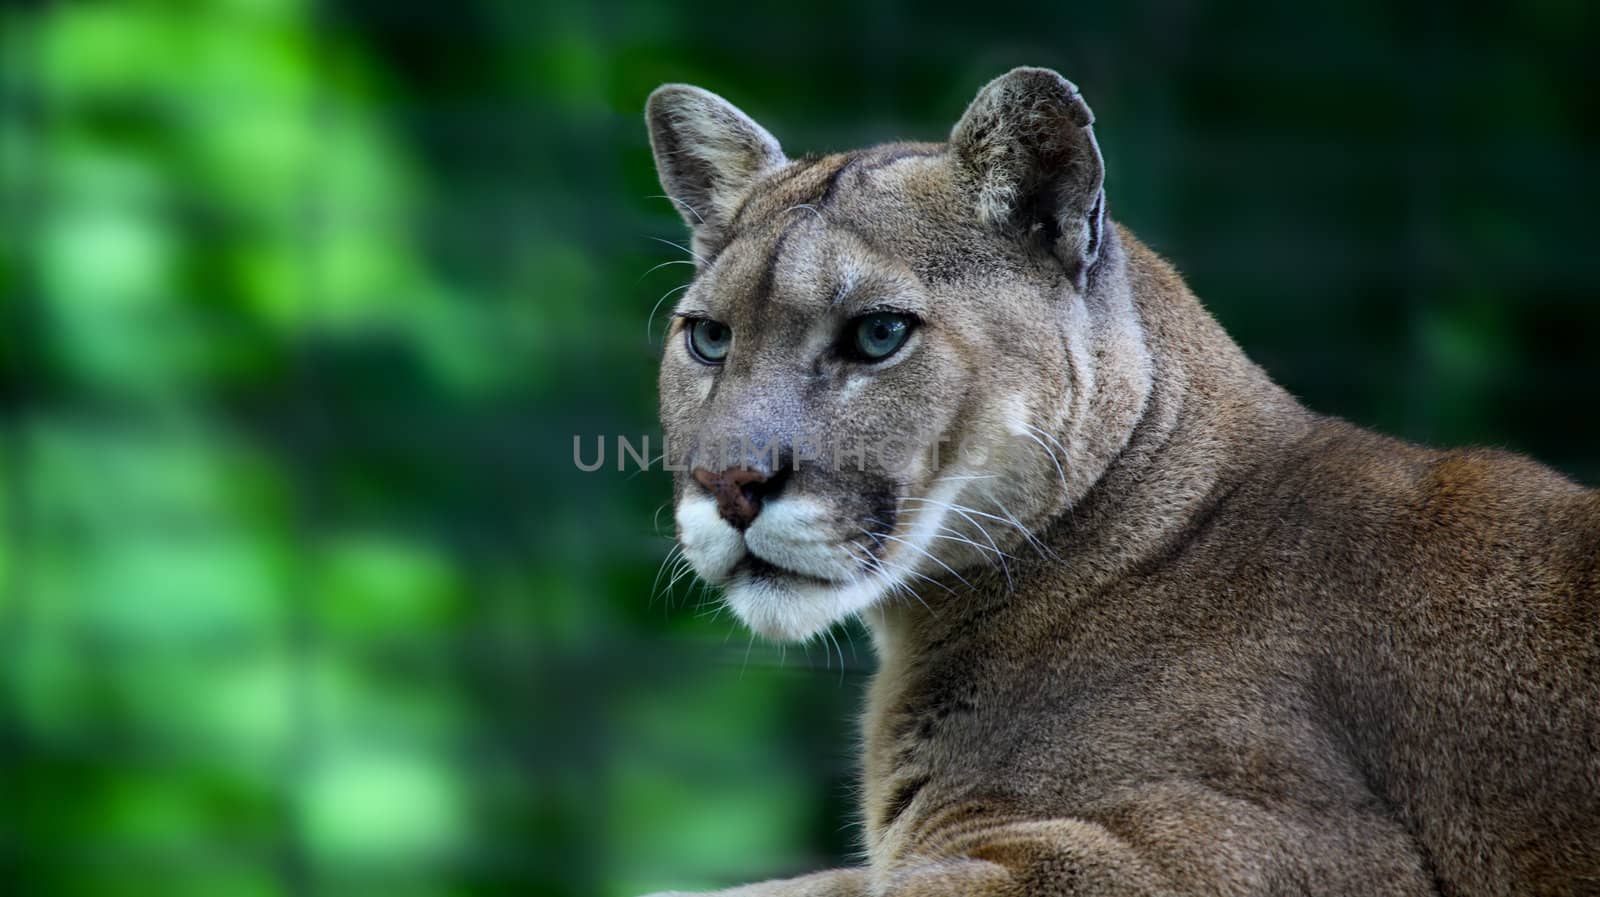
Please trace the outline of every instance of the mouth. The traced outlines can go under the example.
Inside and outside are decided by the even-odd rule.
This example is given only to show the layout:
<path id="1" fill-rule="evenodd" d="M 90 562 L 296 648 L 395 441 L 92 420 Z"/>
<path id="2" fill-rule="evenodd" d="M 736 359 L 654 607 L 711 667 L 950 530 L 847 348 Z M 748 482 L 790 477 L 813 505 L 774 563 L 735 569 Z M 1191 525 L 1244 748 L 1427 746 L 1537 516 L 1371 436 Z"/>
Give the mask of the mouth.
<path id="1" fill-rule="evenodd" d="M 820 585 L 837 585 L 837 581 L 820 577 L 786 568 L 764 559 L 752 553 L 748 553 L 735 566 L 732 571 L 735 576 L 742 575 L 758 582 L 767 582 L 782 581 L 808 583 Z"/>
<path id="2" fill-rule="evenodd" d="M 899 579 L 918 574 L 888 556 L 889 542 L 910 541 L 889 534 L 891 516 L 879 514 L 855 523 L 860 535 L 837 537 L 850 528 L 831 508 L 818 502 L 790 498 L 771 503 L 747 531 L 736 530 L 721 516 L 719 506 L 709 497 L 690 493 L 675 510 L 684 558 L 703 579 L 722 590 L 722 602 L 755 633 L 780 641 L 804 641 L 838 621 L 864 610 L 891 592 L 906 591 Z"/>
<path id="3" fill-rule="evenodd" d="M 730 569 L 728 579 L 723 583 L 725 604 L 755 633 L 777 641 L 802 642 L 815 636 L 833 624 L 871 605 L 884 591 L 883 583 L 872 577 L 841 579 L 831 579 L 791 569 L 747 551 Z"/>

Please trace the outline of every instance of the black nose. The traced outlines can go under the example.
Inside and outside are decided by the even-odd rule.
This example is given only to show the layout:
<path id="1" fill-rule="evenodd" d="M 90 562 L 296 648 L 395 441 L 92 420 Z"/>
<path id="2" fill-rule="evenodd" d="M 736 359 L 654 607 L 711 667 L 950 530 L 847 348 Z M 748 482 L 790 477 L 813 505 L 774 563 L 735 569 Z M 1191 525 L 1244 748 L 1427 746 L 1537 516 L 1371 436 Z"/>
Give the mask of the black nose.
<path id="1" fill-rule="evenodd" d="M 747 528 L 759 514 L 764 500 L 775 496 L 787 478 L 788 470 L 782 469 L 770 476 L 760 471 L 744 468 L 733 468 L 716 473 L 697 467 L 692 473 L 693 477 L 715 497 L 720 515 L 730 524 L 741 531 Z"/>

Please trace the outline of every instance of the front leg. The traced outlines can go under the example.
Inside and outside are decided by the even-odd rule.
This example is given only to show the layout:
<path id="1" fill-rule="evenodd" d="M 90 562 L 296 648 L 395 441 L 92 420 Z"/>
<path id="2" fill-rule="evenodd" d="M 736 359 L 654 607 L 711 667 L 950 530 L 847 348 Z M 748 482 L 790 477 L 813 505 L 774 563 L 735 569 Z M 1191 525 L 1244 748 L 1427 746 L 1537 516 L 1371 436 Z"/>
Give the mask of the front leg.
<path id="1" fill-rule="evenodd" d="M 966 855 L 948 859 L 918 859 L 876 879 L 864 868 L 832 870 L 794 878 L 767 881 L 714 892 L 662 892 L 648 897 L 1024 897 L 1078 893 L 1119 897 L 1147 897 L 1164 892 L 1150 883 L 1154 880 L 1125 846 L 1104 835 L 1097 827 L 1075 822 L 1038 822 L 987 829 L 970 843 L 959 845 Z"/>
<path id="2" fill-rule="evenodd" d="M 1131 846 L 1098 825 L 1074 819 L 1006 823 L 981 829 L 945 846 L 960 858 L 942 861 L 916 861 L 890 875 L 880 893 L 886 897 L 1050 897 L 1054 895 L 1093 895 L 1097 897 L 1155 897 L 1175 893 L 1163 875 Z"/>
<path id="3" fill-rule="evenodd" d="M 945 846 L 959 854 L 947 859 L 920 858 L 876 877 L 865 868 L 831 870 L 795 878 L 767 881 L 714 892 L 662 892 L 648 897 L 1030 897 L 1061 894 L 1088 894 L 1109 897 L 1148 897 L 1168 893 L 1129 848 L 1096 826 L 1076 821 L 1047 821 L 996 826 Z"/>
<path id="4" fill-rule="evenodd" d="M 885 868 L 839 870 L 715 892 L 715 897 L 1059 897 L 1168 897 L 1180 894 L 1272 895 L 1311 892 L 1342 897 L 1437 897 L 1433 880 L 1405 831 L 1390 819 L 1377 817 L 1338 818 L 1283 815 L 1196 786 L 1167 786 L 1153 789 L 1141 799 L 1103 810 L 1106 817 L 1117 821 L 1116 832 L 1098 822 L 1077 818 L 1002 821 L 968 826 L 948 837 L 931 837 L 908 847 L 904 858 Z"/>
<path id="5" fill-rule="evenodd" d="M 661 892 L 647 897 L 870 897 L 869 877 L 866 869 L 836 869 L 788 879 L 778 879 L 712 892 L 689 893 L 685 892 Z"/>
<path id="6" fill-rule="evenodd" d="M 1150 789 L 1141 799 L 1102 809 L 1101 817 L 1116 827 L 1083 818 L 1066 818 L 973 825 L 952 836 L 924 845 L 921 856 L 909 857 L 877 881 L 872 897 L 1163 897 L 1193 894 L 1273 895 L 1314 893 L 1336 897 L 1437 897 L 1436 885 L 1405 831 L 1390 819 L 1371 815 L 1348 817 L 1279 813 L 1194 786 L 1170 785 Z"/>

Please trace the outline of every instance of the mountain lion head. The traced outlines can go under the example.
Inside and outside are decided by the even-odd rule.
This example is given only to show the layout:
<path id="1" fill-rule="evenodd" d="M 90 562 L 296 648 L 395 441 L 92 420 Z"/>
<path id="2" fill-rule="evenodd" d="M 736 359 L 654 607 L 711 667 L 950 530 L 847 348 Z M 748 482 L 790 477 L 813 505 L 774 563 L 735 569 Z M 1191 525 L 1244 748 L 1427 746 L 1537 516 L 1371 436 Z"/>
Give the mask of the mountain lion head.
<path id="1" fill-rule="evenodd" d="M 803 639 L 888 601 L 921 600 L 972 576 L 1005 576 L 1004 563 L 1088 491 L 1128 438 L 1150 388 L 1149 360 L 1125 277 L 1120 236 L 1107 217 L 1102 164 L 1089 109 L 1074 86 L 1050 70 L 1018 68 L 983 87 L 944 143 L 902 144 L 790 161 L 769 132 L 718 96 L 686 84 L 662 86 L 647 101 L 647 119 L 660 182 L 692 230 L 696 274 L 675 307 L 662 362 L 659 409 L 675 467 L 675 514 L 683 555 L 747 625 L 770 638 Z"/>

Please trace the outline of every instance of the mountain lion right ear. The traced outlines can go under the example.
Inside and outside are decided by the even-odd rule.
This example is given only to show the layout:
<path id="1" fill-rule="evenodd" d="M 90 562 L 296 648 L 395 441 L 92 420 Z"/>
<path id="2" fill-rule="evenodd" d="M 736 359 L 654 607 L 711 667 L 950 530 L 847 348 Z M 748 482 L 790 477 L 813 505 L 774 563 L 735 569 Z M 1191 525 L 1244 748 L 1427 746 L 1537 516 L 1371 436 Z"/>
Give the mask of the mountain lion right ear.
<path id="1" fill-rule="evenodd" d="M 1100 254 L 1104 223 L 1103 160 L 1092 130 L 1093 115 L 1076 87 L 1054 71 L 1038 68 L 1017 68 L 988 83 L 979 93 L 951 133 L 950 145 L 975 185 L 979 215 L 988 223 L 1014 226 L 1028 232 L 1039 225 L 1080 292 L 1084 288 L 1088 272 Z"/>
<path id="2" fill-rule="evenodd" d="M 715 94 L 690 85 L 668 84 L 655 89 L 646 102 L 646 117 L 657 170 L 663 188 L 695 233 L 697 241 L 716 242 L 731 220 L 747 190 L 760 175 L 787 162 L 776 139 L 737 108 Z"/>

